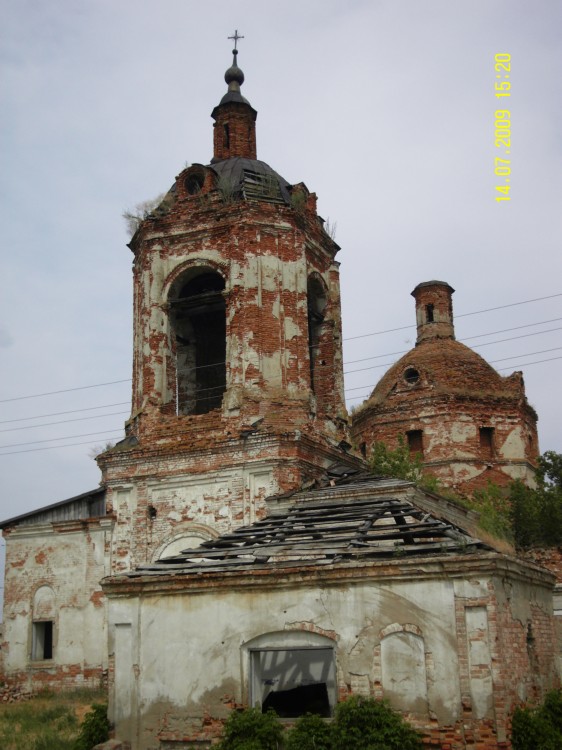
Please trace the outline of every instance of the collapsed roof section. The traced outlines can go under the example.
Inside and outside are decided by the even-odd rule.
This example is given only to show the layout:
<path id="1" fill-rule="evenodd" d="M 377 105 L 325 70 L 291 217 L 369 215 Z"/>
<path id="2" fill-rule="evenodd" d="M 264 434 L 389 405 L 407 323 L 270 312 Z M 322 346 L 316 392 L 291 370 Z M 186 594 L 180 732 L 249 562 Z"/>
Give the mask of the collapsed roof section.
<path id="1" fill-rule="evenodd" d="M 345 482 L 344 486 L 334 486 L 293 495 L 289 508 L 275 510 L 265 519 L 204 543 L 199 547 L 139 568 L 126 574 L 130 577 L 177 574 L 196 574 L 244 571 L 267 568 L 293 568 L 298 565 L 317 566 L 386 559 L 433 555 L 448 556 L 490 548 L 452 524 L 433 515 L 414 504 L 408 491 L 412 489 L 412 484 L 395 480 L 382 480 L 370 477 Z"/>

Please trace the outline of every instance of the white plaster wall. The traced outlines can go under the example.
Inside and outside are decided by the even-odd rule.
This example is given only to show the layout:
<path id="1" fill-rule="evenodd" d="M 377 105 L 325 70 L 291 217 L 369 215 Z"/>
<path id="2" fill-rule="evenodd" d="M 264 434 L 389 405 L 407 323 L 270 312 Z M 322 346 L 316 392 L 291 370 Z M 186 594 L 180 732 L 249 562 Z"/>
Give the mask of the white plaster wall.
<path id="1" fill-rule="evenodd" d="M 7 676 L 39 667 L 53 671 L 63 670 L 66 665 L 107 668 L 107 607 L 99 586 L 100 580 L 110 572 L 105 549 L 109 528 L 93 528 L 65 533 L 54 533 L 50 525 L 26 528 L 12 533 L 7 538 L 7 565 L 5 583 L 6 592 L 4 609 L 5 639 L 3 646 L 4 669 Z M 31 661 L 31 648 L 33 609 L 32 604 L 35 593 L 40 586 L 50 586 L 54 593 L 54 646 L 52 659 L 39 662 Z M 77 677 L 75 682 L 80 683 L 81 678 Z"/>
<path id="2" fill-rule="evenodd" d="M 439 580 L 381 585 L 365 582 L 357 585 L 241 590 L 218 589 L 209 593 L 162 596 L 145 594 L 142 599 L 110 599 L 110 631 L 115 632 L 115 624 L 130 623 L 137 664 L 133 669 L 116 668 L 116 675 L 125 674 L 136 684 L 115 684 L 115 695 L 135 693 L 138 697 L 134 707 L 148 736 L 157 731 L 162 712 L 181 708 L 185 715 L 202 716 L 205 709 L 212 715 L 225 715 L 224 697 L 229 696 L 240 702 L 248 701 L 248 677 L 243 648 L 245 643 L 265 633 L 313 628 L 320 633 L 335 632 L 338 682 L 343 689 L 349 683 L 365 684 L 372 693 L 375 680 L 381 680 L 373 657 L 381 639 L 381 631 L 393 624 L 409 624 L 421 635 L 418 643 L 432 664 L 431 673 L 427 674 L 422 702 L 445 725 L 458 719 L 460 708 L 460 690 L 453 586 Z"/>

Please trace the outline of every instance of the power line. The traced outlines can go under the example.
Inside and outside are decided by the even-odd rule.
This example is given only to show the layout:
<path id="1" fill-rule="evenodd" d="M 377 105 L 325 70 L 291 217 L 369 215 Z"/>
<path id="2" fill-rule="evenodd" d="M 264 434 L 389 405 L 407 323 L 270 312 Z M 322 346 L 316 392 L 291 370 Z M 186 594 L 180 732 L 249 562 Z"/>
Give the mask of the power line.
<path id="1" fill-rule="evenodd" d="M 494 363 L 514 359 L 518 359 L 522 357 L 529 356 L 533 356 L 537 354 L 550 353 L 548 352 L 556 351 L 562 349 L 562 347 L 556 347 L 554 348 L 548 349 L 530 353 L 518 355 L 514 355 L 500 359 L 492 360 L 491 359 L 490 363 Z M 522 366 L 524 366 L 524 362 Z"/>
<path id="2" fill-rule="evenodd" d="M 562 326 L 557 328 L 549 329 L 507 338 L 478 344 L 473 347 L 474 349 L 482 347 L 506 342 L 552 332 L 559 330 L 562 330 Z M 401 355 L 407 354 L 406 353 L 411 350 L 403 350 L 401 351 L 365 358 L 361 360 L 357 360 L 354 362 L 367 361 L 388 356 Z M 344 375 L 346 375 L 371 369 L 376 369 L 385 365 L 374 365 L 374 366 L 352 370 L 344 371 Z M 512 355 L 514 356 L 509 358 L 516 358 L 519 356 L 528 356 L 526 355 Z M 493 335 L 491 334 L 482 334 L 485 335 Z M 498 362 L 502 360 L 494 360 Z"/>
<path id="3" fill-rule="evenodd" d="M 63 389 L 55 391 L 10 398 L 6 399 L 0 399 L 0 403 L 3 403 L 21 400 L 36 398 L 70 392 L 73 391 L 83 390 L 117 384 L 128 382 L 131 382 L 131 378 L 119 380 L 89 385 Z"/>
<path id="4" fill-rule="evenodd" d="M 498 310 L 545 300 L 557 297 L 562 296 L 562 293 L 555 294 L 529 300 L 522 301 L 505 305 L 455 315 L 455 318 L 470 316 Z M 348 341 L 393 332 L 409 329 L 413 327 L 413 324 L 406 326 L 380 331 L 344 338 L 343 341 Z"/>
<path id="5" fill-rule="evenodd" d="M 4 399 L 0 399 L 0 403 L 5 403 L 42 397 L 112 385 L 131 382 L 131 378 L 63 389 L 47 392 Z M 475 315 L 498 310 L 559 297 L 562 293 L 555 294 L 494 307 L 456 315 L 456 318 Z M 404 330 L 411 329 L 415 325 L 410 325 L 344 338 L 343 341 L 347 341 Z M 562 318 L 556 318 L 550 320 L 519 326 L 485 334 L 469 337 L 461 340 L 467 340 L 523 328 L 558 321 Z M 406 352 L 402 351 L 385 354 L 365 359 L 373 359 L 388 356 L 393 356 Z M 15 421 L 31 420 L 35 417 L 28 417 L 21 420 L 6 420 L 0 424 Z M 212 365 L 204 365 L 193 369 L 198 369 L 225 363 L 216 363 Z M 366 360 L 353 360 L 343 364 L 350 364 Z M 73 411 L 56 413 L 51 416 L 72 412 Z M 85 411 L 88 409 L 81 409 L 76 411 Z M 95 409 L 104 407 L 91 407 Z M 47 417 L 52 415 L 43 415 Z"/>
<path id="6" fill-rule="evenodd" d="M 125 402 L 120 402 L 112 404 L 103 405 L 92 407 L 85 407 L 78 409 L 71 410 L 54 413 L 39 415 L 31 417 L 20 418 L 8 420 L 0 421 L 0 424 L 12 423 L 16 422 L 27 421 L 55 416 L 63 415 L 106 408 L 110 408 L 116 406 L 129 405 L 130 401 Z"/>
<path id="7" fill-rule="evenodd" d="M 560 317 L 556 318 L 529 324 L 527 324 L 491 332 L 468 337 L 464 337 L 461 341 L 466 341 L 488 336 L 512 331 L 535 326 L 555 322 L 562 320 Z"/>
<path id="8" fill-rule="evenodd" d="M 0 451 L 8 448 L 52 442 L 60 440 L 65 440 L 103 434 L 107 432 L 113 432 L 111 433 L 120 432 L 120 433 L 124 432 L 123 428 L 113 430 L 82 434 L 77 435 L 73 435 L 34 441 L 25 442 L 21 443 L 4 445 L 0 445 Z"/>
<path id="9" fill-rule="evenodd" d="M 35 452 L 57 448 L 57 449 L 69 447 L 73 447 L 83 445 L 91 445 L 93 441 L 89 440 L 76 443 L 54 446 L 46 446 L 39 448 L 34 448 L 15 451 L 11 451 L 6 453 L 0 453 L 0 457 L 24 453 Z M 562 359 L 562 356 L 525 363 L 521 366 L 525 367 L 533 365 Z M 371 391 L 376 386 L 372 385 L 367 385 L 346 389 L 344 393 L 350 393 L 351 391 L 366 390 Z M 365 399 L 365 396 L 353 396 L 349 398 L 352 400 Z M 115 430 L 112 432 L 120 431 L 122 430 Z M 530 355 L 521 355 L 525 357 Z M 501 368 L 505 370 L 510 368 Z M 109 440 L 106 436 L 105 440 Z"/>
<path id="10" fill-rule="evenodd" d="M 72 447 L 83 445 L 92 445 L 93 441 L 90 440 L 81 442 L 64 445 L 56 446 L 46 446 L 39 448 L 27 449 L 9 452 L 0 454 L 0 456 L 6 456 L 24 453 L 35 452 L 53 449 Z M 103 438 L 102 440 L 108 441 L 110 438 Z"/>
<path id="11" fill-rule="evenodd" d="M 532 365 L 554 361 L 562 359 L 562 356 L 541 360 L 533 361 L 534 362 L 521 363 L 520 367 L 527 367 Z M 349 393 L 352 391 L 367 389 L 372 392 L 376 384 L 367 384 L 365 385 L 349 388 L 344 390 L 344 393 Z M 498 371 L 507 371 L 511 369 L 511 367 L 503 367 Z M 351 397 L 351 399 L 358 398 L 363 398 L 360 396 L 355 397 Z M 520 355 L 523 356 L 531 356 L 529 355 Z"/>
<path id="12" fill-rule="evenodd" d="M 128 414 L 128 412 L 120 411 L 122 412 L 115 412 L 104 414 L 65 420 L 61 420 L 53 422 L 36 425 L 30 425 L 18 427 L 7 428 L 0 430 L 0 433 L 38 428 L 80 421 L 103 418 L 109 416 L 115 416 L 119 415 L 122 416 Z"/>

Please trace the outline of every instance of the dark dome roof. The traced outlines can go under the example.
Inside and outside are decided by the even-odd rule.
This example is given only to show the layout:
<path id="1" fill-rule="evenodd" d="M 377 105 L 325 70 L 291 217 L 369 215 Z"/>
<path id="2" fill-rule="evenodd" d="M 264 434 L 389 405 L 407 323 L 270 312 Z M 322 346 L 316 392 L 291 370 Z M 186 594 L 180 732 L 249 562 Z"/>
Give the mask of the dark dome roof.
<path id="1" fill-rule="evenodd" d="M 503 377 L 478 354 L 463 344 L 451 338 L 424 340 L 396 362 L 381 379 L 364 406 L 381 404 L 395 391 L 400 390 L 405 397 L 411 398 L 412 393 L 423 391 L 426 398 L 429 387 L 434 395 L 446 394 L 463 396 L 492 397 L 514 397 L 523 395 L 523 385 L 520 373 L 514 373 L 507 377 Z M 407 371 L 414 371 L 408 372 L 409 378 L 404 377 Z M 420 376 L 416 381 L 416 371 Z"/>
<path id="2" fill-rule="evenodd" d="M 289 183 L 265 162 L 241 157 L 235 157 L 212 163 L 210 167 L 220 179 L 228 180 L 233 190 L 243 193 L 247 197 L 269 200 L 280 203 L 290 204 Z"/>

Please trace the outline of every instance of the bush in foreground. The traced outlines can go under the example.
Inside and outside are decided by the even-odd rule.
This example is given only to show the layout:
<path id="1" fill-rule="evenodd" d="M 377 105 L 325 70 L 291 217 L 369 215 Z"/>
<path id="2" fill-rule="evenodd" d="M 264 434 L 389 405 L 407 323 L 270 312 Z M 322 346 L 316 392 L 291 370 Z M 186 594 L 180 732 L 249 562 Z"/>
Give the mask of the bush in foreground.
<path id="1" fill-rule="evenodd" d="M 420 735 L 386 702 L 358 696 L 352 697 L 337 706 L 334 719 L 330 724 L 317 715 L 308 714 L 299 718 L 293 727 L 285 733 L 274 710 L 263 714 L 258 709 L 249 709 L 231 714 L 225 725 L 223 741 L 218 746 L 219 750 L 278 750 L 281 746 L 286 750 L 422 750 Z"/>
<path id="2" fill-rule="evenodd" d="M 555 690 L 548 693 L 543 704 L 536 708 L 516 708 L 512 718 L 512 744 L 514 750 L 559 750 L 562 746 L 562 691 Z"/>

